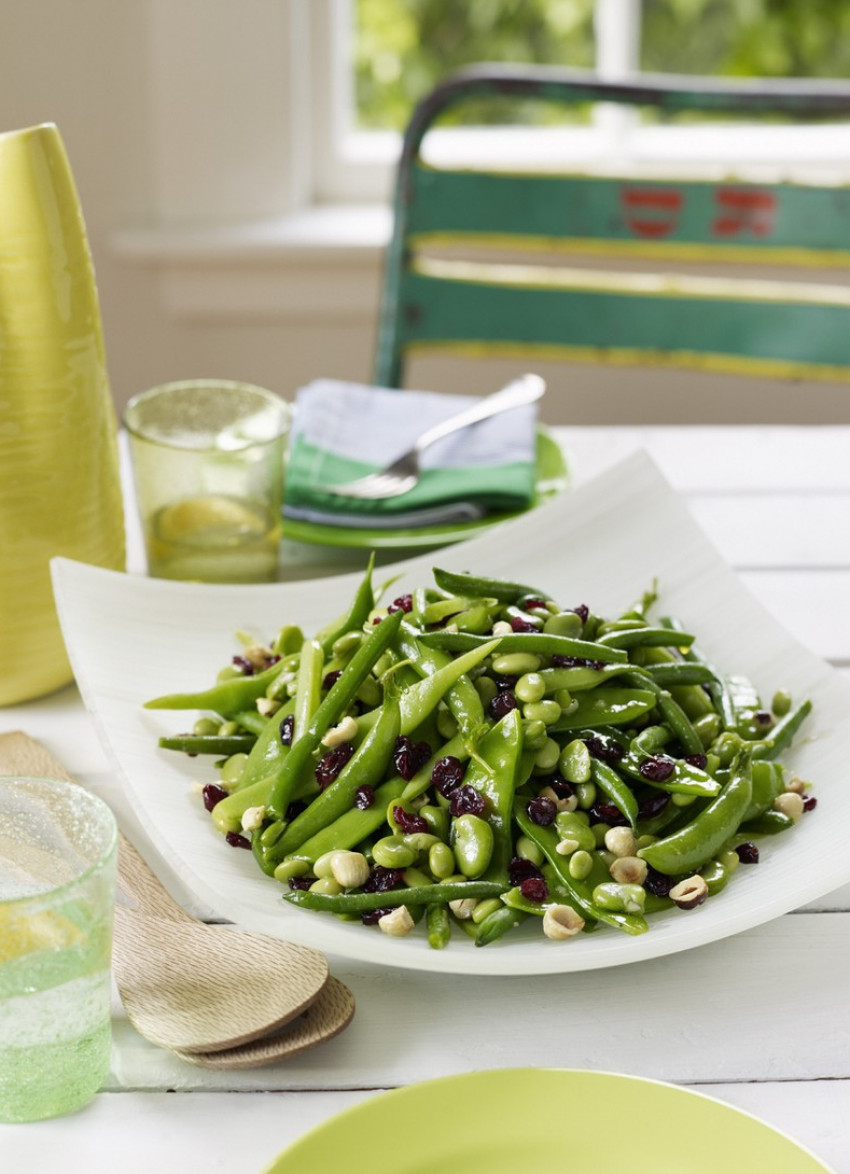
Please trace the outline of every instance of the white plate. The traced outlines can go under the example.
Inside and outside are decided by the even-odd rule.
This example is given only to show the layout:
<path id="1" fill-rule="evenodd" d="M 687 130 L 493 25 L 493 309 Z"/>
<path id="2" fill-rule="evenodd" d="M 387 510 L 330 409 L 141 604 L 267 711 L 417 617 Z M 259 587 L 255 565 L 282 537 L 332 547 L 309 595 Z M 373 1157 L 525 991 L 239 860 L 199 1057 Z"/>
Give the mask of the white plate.
<path id="1" fill-rule="evenodd" d="M 360 574 L 308 582 L 251 586 L 196 585 L 125 575 L 61 559 L 53 560 L 54 584 L 62 628 L 79 687 L 105 745 L 121 769 L 130 800 L 151 840 L 199 901 L 242 926 L 353 958 L 401 967 L 450 973 L 511 974 L 565 972 L 624 964 L 692 948 L 751 928 L 823 895 L 850 880 L 845 828 L 850 827 L 850 789 L 846 784 L 847 747 L 850 743 L 850 684 L 792 638 L 752 597 L 697 528 L 687 509 L 642 452 L 542 508 L 468 542 L 382 570 L 401 574 L 394 593 L 430 580 L 433 564 L 532 582 L 569 607 L 584 603 L 603 616 L 621 612 L 658 577 L 661 612 L 677 615 L 722 670 L 746 673 L 768 698 L 778 686 L 814 700 L 815 710 L 797 747 L 783 759 L 815 783 L 819 806 L 790 833 L 764 841 L 760 865 L 739 870 L 726 890 L 693 912 L 672 911 L 650 919 L 650 932 L 635 938 L 607 928 L 565 944 L 546 941 L 535 924 L 481 950 L 458 931 L 448 949 L 431 951 L 421 933 L 393 940 L 375 929 L 290 907 L 281 900 L 279 885 L 259 872 L 250 853 L 225 847 L 191 785 L 194 779 L 216 777 L 212 764 L 157 749 L 158 736 L 192 727 L 193 714 L 143 710 L 142 702 L 159 694 L 205 688 L 237 649 L 234 631 L 247 628 L 269 639 L 283 623 L 297 623 L 309 634 L 347 607 Z"/>

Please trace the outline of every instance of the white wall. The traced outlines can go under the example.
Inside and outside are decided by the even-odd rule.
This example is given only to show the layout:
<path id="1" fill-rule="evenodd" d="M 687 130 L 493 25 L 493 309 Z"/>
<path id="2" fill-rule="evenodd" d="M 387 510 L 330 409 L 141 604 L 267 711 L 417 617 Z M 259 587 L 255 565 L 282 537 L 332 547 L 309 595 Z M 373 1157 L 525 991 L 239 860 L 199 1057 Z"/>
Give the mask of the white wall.
<path id="1" fill-rule="evenodd" d="M 343 239 L 310 221 L 286 225 L 269 214 L 276 201 L 292 210 L 311 195 L 311 176 L 296 165 L 287 173 L 283 154 L 264 157 L 265 172 L 242 169 L 240 143 L 280 122 L 283 146 L 298 160 L 298 143 L 313 133 L 313 96 L 284 41 L 304 34 L 308 0 L 0 0 L 0 131 L 55 120 L 63 134 L 80 193 L 95 261 L 113 391 L 119 407 L 132 394 L 159 381 L 199 376 L 238 378 L 262 384 L 288 397 L 307 380 L 324 374 L 365 381 L 370 379 L 385 219 L 371 219 L 360 239 Z M 544 416 L 552 422 L 599 420 L 850 420 L 850 391 L 846 388 L 758 388 L 694 376 L 552 368 Z M 414 365 L 410 383 L 471 392 L 492 389 L 516 364 L 476 368 L 430 360 Z M 227 225 L 242 184 L 253 216 L 241 234 Z M 223 158 L 233 161 L 224 184 L 214 185 L 209 177 Z M 242 82 L 228 93 L 229 59 L 240 64 Z M 214 62 L 222 85 L 209 86 L 210 60 Z M 206 227 L 200 238 L 191 236 L 194 220 Z M 270 27 L 280 32 L 280 47 L 268 33 Z M 211 246 L 218 225 L 224 236 Z"/>

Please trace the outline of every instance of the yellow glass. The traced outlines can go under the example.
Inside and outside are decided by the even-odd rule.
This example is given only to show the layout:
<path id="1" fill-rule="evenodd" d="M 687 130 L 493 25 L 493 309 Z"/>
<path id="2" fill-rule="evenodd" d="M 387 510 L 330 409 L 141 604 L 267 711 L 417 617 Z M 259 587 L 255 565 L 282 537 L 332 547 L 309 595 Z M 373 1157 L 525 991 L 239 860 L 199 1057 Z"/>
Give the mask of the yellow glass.
<path id="1" fill-rule="evenodd" d="M 78 197 L 63 143 L 54 124 L 0 134 L 0 548 L 4 557 L 0 585 L 0 706 L 47 694 L 72 680 L 53 599 L 48 560 L 56 554 L 116 569 L 124 568 L 124 532 L 115 417 L 108 383 L 95 278 Z"/>
<path id="2" fill-rule="evenodd" d="M 143 529 L 149 574 L 155 577 L 220 583 L 273 581 L 277 576 L 281 528 L 281 513 L 286 441 L 290 418 L 287 404 L 270 391 L 237 381 L 195 380 L 162 385 L 132 398 L 123 417 L 129 434 L 137 501 Z"/>

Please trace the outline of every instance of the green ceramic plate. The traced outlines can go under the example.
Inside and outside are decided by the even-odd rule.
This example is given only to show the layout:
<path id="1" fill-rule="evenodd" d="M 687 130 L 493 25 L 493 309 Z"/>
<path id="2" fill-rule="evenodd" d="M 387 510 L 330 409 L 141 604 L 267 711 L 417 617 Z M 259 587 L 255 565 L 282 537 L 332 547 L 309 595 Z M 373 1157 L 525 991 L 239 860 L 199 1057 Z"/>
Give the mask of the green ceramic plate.
<path id="1" fill-rule="evenodd" d="M 284 518 L 285 538 L 296 541 L 329 546 L 374 549 L 412 548 L 445 545 L 467 539 L 501 522 L 518 516 L 526 511 L 506 511 L 490 514 L 484 519 L 416 529 L 377 529 L 341 527 Z M 564 490 L 567 484 L 567 470 L 562 451 L 556 441 L 542 428 L 537 435 L 535 481 L 535 497 L 529 509 L 537 507 Z"/>
<path id="2" fill-rule="evenodd" d="M 379 1095 L 330 1119 L 283 1152 L 265 1169 L 264 1174 L 318 1174 L 346 1167 L 375 1174 L 526 1174 L 568 1174 L 753 1174 L 757 1171 L 790 1174 L 833 1174 L 829 1168 L 792 1140 L 748 1114 L 706 1096 L 668 1084 L 629 1076 L 574 1070 L 516 1068 L 481 1072 L 424 1082 Z"/>

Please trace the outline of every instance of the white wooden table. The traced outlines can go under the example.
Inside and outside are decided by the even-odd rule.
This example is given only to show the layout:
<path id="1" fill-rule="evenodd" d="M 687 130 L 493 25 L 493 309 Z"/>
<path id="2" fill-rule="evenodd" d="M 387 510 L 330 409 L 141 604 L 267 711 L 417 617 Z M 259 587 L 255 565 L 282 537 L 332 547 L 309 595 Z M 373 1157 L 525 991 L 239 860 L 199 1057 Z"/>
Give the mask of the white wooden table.
<path id="1" fill-rule="evenodd" d="M 682 954 L 607 971 L 529 979 L 450 977 L 384 969 L 331 957 L 331 970 L 354 990 L 358 1009 L 352 1025 L 336 1040 L 278 1067 L 241 1074 L 210 1074 L 183 1064 L 137 1036 L 115 1000 L 113 1067 L 107 1086 L 84 1111 L 64 1119 L 20 1126 L 0 1125 L 0 1170 L 23 1174 L 61 1167 L 65 1174 L 258 1172 L 271 1158 L 309 1128 L 385 1088 L 472 1069 L 532 1065 L 608 1070 L 658 1078 L 693 1087 L 752 1112 L 807 1145 L 840 1174 L 850 1174 L 850 886 L 813 905 L 737 937 Z M 638 446 L 645 447 L 690 505 L 697 520 L 763 604 L 812 649 L 846 673 L 850 666 L 850 428 L 655 427 L 558 429 L 576 481 L 586 480 Z M 44 742 L 78 778 L 112 804 L 129 835 L 142 841 L 74 687 L 37 702 L 0 710 L 0 732 L 19 728 Z M 312 550 L 286 551 L 292 575 L 329 571 L 332 564 Z M 175 895 L 185 897 L 166 868 L 159 868 Z"/>

